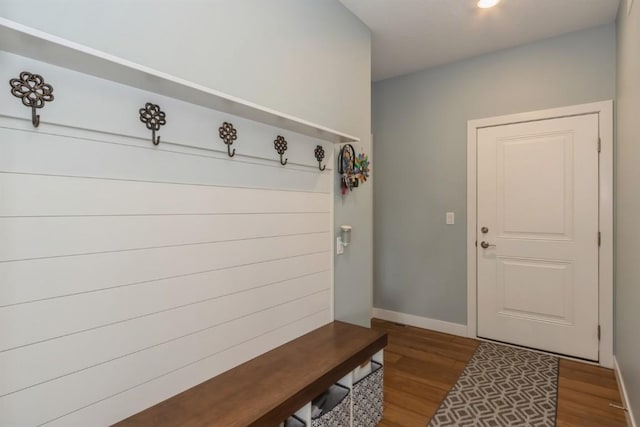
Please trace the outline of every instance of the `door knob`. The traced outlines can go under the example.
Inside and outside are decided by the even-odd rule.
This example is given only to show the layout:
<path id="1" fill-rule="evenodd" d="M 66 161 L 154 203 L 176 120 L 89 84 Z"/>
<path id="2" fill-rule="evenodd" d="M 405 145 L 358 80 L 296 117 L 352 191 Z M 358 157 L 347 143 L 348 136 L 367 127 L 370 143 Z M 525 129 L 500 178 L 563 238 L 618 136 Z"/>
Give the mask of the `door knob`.
<path id="1" fill-rule="evenodd" d="M 486 249 L 490 247 L 494 247 L 497 245 L 493 244 L 489 244 L 488 242 L 484 241 L 482 241 L 480 245 L 481 245 L 482 248 Z"/>

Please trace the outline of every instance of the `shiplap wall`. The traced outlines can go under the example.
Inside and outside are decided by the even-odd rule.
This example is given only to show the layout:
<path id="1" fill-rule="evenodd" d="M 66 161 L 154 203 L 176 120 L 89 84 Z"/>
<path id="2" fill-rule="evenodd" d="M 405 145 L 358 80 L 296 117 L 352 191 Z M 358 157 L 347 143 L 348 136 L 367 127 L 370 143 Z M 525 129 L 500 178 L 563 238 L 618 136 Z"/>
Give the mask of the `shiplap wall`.
<path id="1" fill-rule="evenodd" d="M 9 54 L 0 51 L 0 67 L 6 80 L 26 70 L 42 74 L 54 87 L 55 100 L 40 111 L 42 124 L 37 130 L 30 125 L 30 111 L 4 89 L 0 94 L 0 426 L 96 426 L 109 425 L 326 323 L 333 318 L 332 210 L 332 168 L 333 148 L 331 144 Z M 152 146 L 149 132 L 139 120 L 137 110 L 148 101 L 158 103 L 167 114 L 167 124 L 158 132 L 162 139 L 160 146 Z M 236 157 L 229 159 L 216 130 L 224 120 L 231 121 L 239 132 Z M 279 133 L 289 140 L 288 166 L 281 167 L 272 142 Z M 317 143 L 325 146 L 327 170 L 320 173 L 312 152 Z"/>

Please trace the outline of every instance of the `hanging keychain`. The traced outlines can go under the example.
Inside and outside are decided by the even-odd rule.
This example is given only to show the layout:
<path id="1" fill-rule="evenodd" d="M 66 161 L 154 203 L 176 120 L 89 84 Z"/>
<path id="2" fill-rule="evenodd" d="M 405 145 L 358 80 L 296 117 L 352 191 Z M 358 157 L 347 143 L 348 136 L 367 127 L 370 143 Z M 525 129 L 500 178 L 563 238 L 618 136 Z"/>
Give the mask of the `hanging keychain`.
<path id="1" fill-rule="evenodd" d="M 352 190 L 353 186 L 352 175 L 354 167 L 355 150 L 351 144 L 346 144 L 340 149 L 339 160 L 339 172 L 341 176 L 341 187 L 343 196 L 348 190 Z"/>
<path id="2" fill-rule="evenodd" d="M 338 171 L 340 175 L 341 185 L 341 191 L 343 195 L 352 190 L 358 187 L 360 183 L 365 183 L 370 173 L 370 164 L 367 155 L 363 152 L 356 155 L 354 147 L 350 144 L 346 144 L 340 149 L 338 160 Z"/>

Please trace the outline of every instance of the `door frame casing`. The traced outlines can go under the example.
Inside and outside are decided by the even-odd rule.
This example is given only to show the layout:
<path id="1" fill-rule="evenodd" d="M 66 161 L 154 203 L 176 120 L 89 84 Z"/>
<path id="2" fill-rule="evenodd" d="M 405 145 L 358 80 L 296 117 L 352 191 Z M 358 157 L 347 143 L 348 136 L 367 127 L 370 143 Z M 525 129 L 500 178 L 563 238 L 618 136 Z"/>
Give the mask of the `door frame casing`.
<path id="1" fill-rule="evenodd" d="M 598 117 L 601 146 L 599 161 L 599 230 L 601 234 L 601 244 L 599 250 L 599 321 L 601 332 L 599 343 L 599 365 L 609 368 L 613 368 L 613 100 L 494 117 L 469 120 L 467 127 L 467 275 L 467 337 L 477 338 L 477 254 L 476 250 L 477 210 L 477 130 L 481 128 L 581 115 L 596 113 Z"/>

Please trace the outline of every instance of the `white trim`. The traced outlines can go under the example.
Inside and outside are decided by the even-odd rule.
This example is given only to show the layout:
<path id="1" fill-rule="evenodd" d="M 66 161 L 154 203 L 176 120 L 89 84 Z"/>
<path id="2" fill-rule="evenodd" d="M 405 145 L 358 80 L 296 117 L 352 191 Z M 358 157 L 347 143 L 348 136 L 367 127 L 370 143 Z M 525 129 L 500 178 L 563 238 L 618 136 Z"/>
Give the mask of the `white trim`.
<path id="1" fill-rule="evenodd" d="M 468 123 L 467 137 L 468 141 L 467 148 L 467 336 L 471 338 L 477 338 L 477 321 L 476 304 L 477 300 L 476 289 L 477 270 L 476 249 L 476 240 L 477 198 L 477 188 L 476 184 L 477 170 L 477 126 L 470 121 Z"/>
<path id="2" fill-rule="evenodd" d="M 628 425 L 632 427 L 637 427 L 633 413 L 629 404 L 628 396 L 623 378 L 616 358 L 614 355 L 613 362 L 613 366 L 616 377 L 617 382 L 621 397 L 623 406 L 627 409 L 625 413 L 627 420 Z"/>
<path id="3" fill-rule="evenodd" d="M 468 121 L 467 137 L 468 141 L 467 148 L 467 309 L 468 337 L 477 338 L 476 279 L 476 234 L 477 198 L 476 189 L 477 167 L 476 163 L 477 129 L 494 126 L 595 113 L 599 114 L 599 129 L 602 146 L 600 157 L 600 189 L 599 225 L 602 238 L 599 266 L 599 316 L 601 328 L 601 338 L 599 346 L 599 365 L 609 368 L 613 368 L 613 100 L 495 117 Z"/>
<path id="4" fill-rule="evenodd" d="M 373 308 L 372 311 L 373 318 L 376 318 L 384 320 L 436 331 L 449 334 L 466 337 L 467 335 L 467 325 L 455 323 L 408 314 L 386 310 L 378 308 Z"/>
<path id="5" fill-rule="evenodd" d="M 374 289 L 375 267 L 375 262 L 373 262 L 375 257 L 373 241 L 373 236 L 375 235 L 373 207 L 374 203 L 373 197 L 374 199 L 373 191 L 375 183 L 375 177 L 371 173 L 369 179 L 371 186 L 371 227 L 369 231 L 372 238 L 372 244 L 370 250 L 371 267 L 370 272 L 372 280 L 371 280 L 369 292 L 370 294 L 370 304 L 371 310 L 373 313 L 374 305 Z M 369 159 L 372 163 L 376 161 L 374 149 L 374 136 L 371 132 L 369 143 Z"/>
<path id="6" fill-rule="evenodd" d="M 329 234 L 330 244 L 330 254 L 329 252 L 331 269 L 330 290 L 330 322 L 335 320 L 335 293 L 336 257 L 336 241 L 335 237 L 337 233 L 335 229 L 335 185 L 332 180 L 330 187 L 330 228 L 331 232 Z M 335 158 L 335 147 L 331 147 L 333 152 L 331 158 Z"/>
<path id="7" fill-rule="evenodd" d="M 613 310 L 614 303 L 613 278 L 614 274 L 613 245 L 614 234 L 613 221 L 614 168 L 613 151 L 613 101 L 599 103 L 599 128 L 601 141 L 600 166 L 600 185 L 599 226 L 602 237 L 599 255 L 599 321 L 602 330 L 599 350 L 600 364 L 611 369 L 614 363 L 613 344 L 614 315 Z"/>

